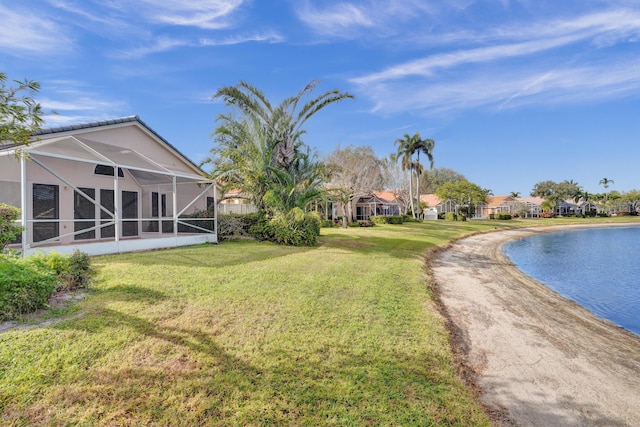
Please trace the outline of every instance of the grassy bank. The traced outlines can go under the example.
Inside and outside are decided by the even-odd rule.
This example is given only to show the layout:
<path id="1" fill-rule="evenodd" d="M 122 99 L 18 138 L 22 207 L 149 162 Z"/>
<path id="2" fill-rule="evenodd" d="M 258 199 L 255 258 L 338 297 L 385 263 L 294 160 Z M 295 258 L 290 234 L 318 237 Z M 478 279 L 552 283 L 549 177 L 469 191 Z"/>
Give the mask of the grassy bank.
<path id="1" fill-rule="evenodd" d="M 0 334 L 0 424 L 18 425 L 489 425 L 486 415 L 457 376 L 443 323 L 433 306 L 432 297 L 425 283 L 422 261 L 426 249 L 464 234 L 527 223 L 486 221 L 454 223 L 440 221 L 420 224 L 389 225 L 372 228 L 324 229 L 317 248 L 294 248 L 247 241 L 95 258 L 99 279 L 86 299 L 59 313 L 60 321 L 27 329 L 13 329 Z"/>

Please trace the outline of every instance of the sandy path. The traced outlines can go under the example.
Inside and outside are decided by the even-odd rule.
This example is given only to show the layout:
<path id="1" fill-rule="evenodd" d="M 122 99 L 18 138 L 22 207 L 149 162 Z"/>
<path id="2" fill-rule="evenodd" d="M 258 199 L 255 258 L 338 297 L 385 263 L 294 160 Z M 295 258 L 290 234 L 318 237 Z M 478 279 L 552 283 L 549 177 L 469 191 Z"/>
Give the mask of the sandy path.
<path id="1" fill-rule="evenodd" d="M 640 338 L 606 321 L 599 319 L 578 305 L 564 298 L 517 270 L 501 252 L 501 246 L 505 241 L 559 229 L 547 227 L 502 231 L 477 235 L 459 241 L 434 256 L 430 265 L 443 311 L 450 324 L 455 349 L 465 370 L 480 388 L 480 399 L 496 416 L 498 425 L 534 426 L 640 426 Z"/>

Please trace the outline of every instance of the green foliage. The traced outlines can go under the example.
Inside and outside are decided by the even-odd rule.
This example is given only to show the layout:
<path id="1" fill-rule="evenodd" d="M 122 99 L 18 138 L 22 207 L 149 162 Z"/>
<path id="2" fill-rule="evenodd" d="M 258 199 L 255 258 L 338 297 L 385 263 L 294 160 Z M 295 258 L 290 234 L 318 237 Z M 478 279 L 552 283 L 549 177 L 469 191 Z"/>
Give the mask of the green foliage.
<path id="1" fill-rule="evenodd" d="M 400 224 L 404 223 L 403 216 L 386 216 L 376 215 L 378 216 L 373 216 L 371 217 L 371 221 L 375 224 Z"/>
<path id="2" fill-rule="evenodd" d="M 479 186 L 468 181 L 458 181 L 456 182 L 448 182 L 439 187 L 436 193 L 441 200 L 451 200 L 459 206 L 463 206 L 476 205 L 481 202 L 485 201 L 489 191 L 480 187 Z"/>
<path id="3" fill-rule="evenodd" d="M 17 219 L 20 213 L 19 209 L 13 206 L 8 205 L 4 203 L 0 203 L 0 252 L 2 252 L 6 246 L 8 244 L 18 237 L 23 230 L 23 227 L 14 225 L 14 223 Z"/>
<path id="4" fill-rule="evenodd" d="M 248 193 L 259 210 L 268 214 L 285 213 L 296 207 L 303 209 L 314 199 L 321 196 L 325 173 L 324 166 L 301 138 L 305 131 L 302 127 L 310 117 L 328 105 L 354 96 L 335 90 L 329 91 L 303 104 L 302 100 L 314 90 L 319 82 L 313 80 L 295 96 L 288 97 L 279 104 L 271 104 L 262 91 L 242 80 L 238 85 L 220 88 L 213 98 L 221 98 L 232 111 L 218 116 L 219 126 L 213 134 L 218 145 L 211 150 L 212 157 L 204 162 L 213 164 L 212 176 L 224 183 L 225 189 L 236 188 Z"/>
<path id="5" fill-rule="evenodd" d="M 500 220 L 510 220 L 512 219 L 512 215 L 508 213 L 504 212 L 500 212 L 498 213 L 493 213 L 489 215 L 490 220 L 491 219 Z"/>
<path id="6" fill-rule="evenodd" d="M 95 271 L 92 266 L 91 259 L 88 254 L 75 250 L 69 258 L 68 270 L 64 277 L 67 285 L 65 289 L 69 290 L 81 288 L 87 288 L 91 282 L 95 274 Z"/>
<path id="7" fill-rule="evenodd" d="M 405 214 L 401 216 L 403 223 L 406 222 L 420 222 L 422 221 L 418 218 L 414 218 L 413 216 Z"/>
<path id="8" fill-rule="evenodd" d="M 26 258 L 26 261 L 34 265 L 41 270 L 46 270 L 54 274 L 57 279 L 56 287 L 56 291 L 71 290 L 88 287 L 95 272 L 92 267 L 90 257 L 85 253 L 75 250 L 72 255 L 63 255 L 51 250 L 48 254 L 37 254 Z"/>
<path id="9" fill-rule="evenodd" d="M 37 263 L 27 259 L 21 259 L 9 256 L 0 256 L 0 320 L 12 319 L 22 314 L 34 311 L 45 306 L 55 289 L 59 279 L 51 269 L 44 268 Z"/>
<path id="10" fill-rule="evenodd" d="M 24 144 L 28 144 L 32 135 L 38 130 L 43 123 L 41 106 L 31 97 L 39 91 L 40 87 L 39 83 L 28 80 L 20 81 L 14 80 L 15 86 L 11 87 L 6 85 L 7 77 L 5 73 L 0 72 L 0 143 L 9 142 L 17 145 Z M 26 91 L 26 95 L 20 94 Z"/>
<path id="11" fill-rule="evenodd" d="M 322 220 L 321 223 L 321 228 L 331 228 L 335 226 L 335 224 L 333 220 Z"/>
<path id="12" fill-rule="evenodd" d="M 447 212 L 446 214 L 445 212 L 444 219 L 447 221 L 457 221 L 457 216 L 455 212 Z"/>
<path id="13" fill-rule="evenodd" d="M 317 238 L 320 234 L 321 220 L 319 216 L 316 212 L 306 213 L 298 208 L 294 208 L 285 214 L 277 213 L 271 217 L 263 216 L 251 227 L 249 231 L 252 237 L 264 241 L 271 241 L 279 244 L 295 246 L 314 246 L 317 242 Z"/>
<path id="14" fill-rule="evenodd" d="M 251 236 L 250 229 L 260 221 L 262 217 L 262 215 L 258 213 L 248 214 L 240 214 L 231 213 L 227 214 L 218 215 L 218 237 L 220 241 L 228 240 L 238 238 Z"/>

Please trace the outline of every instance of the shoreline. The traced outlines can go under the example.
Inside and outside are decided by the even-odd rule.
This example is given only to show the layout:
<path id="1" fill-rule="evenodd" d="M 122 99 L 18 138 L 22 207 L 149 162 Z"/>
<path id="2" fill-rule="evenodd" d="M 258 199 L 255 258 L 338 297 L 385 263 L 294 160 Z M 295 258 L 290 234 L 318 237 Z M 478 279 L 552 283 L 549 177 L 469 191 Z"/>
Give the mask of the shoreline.
<path id="1" fill-rule="evenodd" d="M 440 309 L 447 322 L 453 349 L 462 377 L 478 391 L 478 396 L 496 425 L 565 425 L 594 425 L 623 426 L 640 425 L 640 337 L 608 321 L 597 317 L 588 310 L 521 272 L 502 254 L 501 247 L 507 241 L 570 228 L 585 228 L 591 225 L 576 224 L 504 230 L 479 234 L 464 238 L 433 254 L 428 266 Z M 621 223 L 595 226 L 629 226 Z"/>

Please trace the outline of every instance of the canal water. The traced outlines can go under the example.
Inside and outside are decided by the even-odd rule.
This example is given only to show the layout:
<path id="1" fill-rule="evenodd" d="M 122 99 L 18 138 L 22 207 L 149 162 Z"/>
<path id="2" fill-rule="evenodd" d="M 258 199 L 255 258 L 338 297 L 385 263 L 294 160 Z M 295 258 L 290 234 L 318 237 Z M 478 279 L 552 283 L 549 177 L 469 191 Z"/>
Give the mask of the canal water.
<path id="1" fill-rule="evenodd" d="M 640 336 L 640 225 L 630 227 L 617 227 L 574 229 L 542 234 L 506 243 L 503 247 L 503 253 L 524 273 L 549 287 L 565 297 L 573 300 L 600 317 L 605 318 Z"/>

